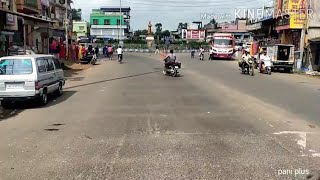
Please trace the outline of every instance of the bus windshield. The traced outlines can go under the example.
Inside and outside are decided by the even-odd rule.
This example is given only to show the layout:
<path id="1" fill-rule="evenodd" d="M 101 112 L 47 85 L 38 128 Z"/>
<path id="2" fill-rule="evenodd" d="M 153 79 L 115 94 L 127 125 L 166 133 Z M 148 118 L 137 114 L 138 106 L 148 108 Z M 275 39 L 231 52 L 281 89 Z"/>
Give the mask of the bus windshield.
<path id="1" fill-rule="evenodd" d="M 213 45 L 216 46 L 232 46 L 233 42 L 231 39 L 213 39 Z"/>

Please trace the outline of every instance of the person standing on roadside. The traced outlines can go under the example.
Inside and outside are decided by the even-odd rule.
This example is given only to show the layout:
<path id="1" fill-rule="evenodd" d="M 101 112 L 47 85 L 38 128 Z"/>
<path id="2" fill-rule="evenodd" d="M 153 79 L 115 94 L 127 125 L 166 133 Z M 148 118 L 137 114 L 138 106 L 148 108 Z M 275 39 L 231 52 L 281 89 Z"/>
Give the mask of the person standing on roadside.
<path id="1" fill-rule="evenodd" d="M 112 60 L 113 53 L 113 49 L 111 45 L 108 47 L 108 51 L 109 59 Z"/>
<path id="2" fill-rule="evenodd" d="M 159 54 L 159 49 L 158 45 L 156 45 L 156 49 L 155 54 Z"/>
<path id="3" fill-rule="evenodd" d="M 95 50 L 96 58 L 99 59 L 99 49 L 98 44 L 95 48 Z"/>

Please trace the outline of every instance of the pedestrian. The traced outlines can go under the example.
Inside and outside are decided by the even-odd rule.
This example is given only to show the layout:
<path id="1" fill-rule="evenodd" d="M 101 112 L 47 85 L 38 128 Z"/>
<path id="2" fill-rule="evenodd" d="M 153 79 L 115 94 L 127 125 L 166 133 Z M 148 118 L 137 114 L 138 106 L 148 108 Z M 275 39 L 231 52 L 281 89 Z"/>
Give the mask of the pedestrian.
<path id="1" fill-rule="evenodd" d="M 76 44 L 75 47 L 75 51 L 76 55 L 75 53 L 77 62 L 78 64 L 79 54 L 79 44 Z"/>
<path id="2" fill-rule="evenodd" d="M 106 59 L 107 56 L 107 45 L 104 45 L 103 50 L 103 54 Z"/>
<path id="3" fill-rule="evenodd" d="M 108 48 L 108 51 L 109 59 L 112 60 L 113 53 L 113 49 L 111 44 Z"/>
<path id="4" fill-rule="evenodd" d="M 79 48 L 78 55 L 78 59 L 80 62 L 83 56 L 83 48 L 84 50 L 83 45 L 80 45 Z"/>
<path id="5" fill-rule="evenodd" d="M 210 48 L 209 53 L 209 60 L 213 60 L 213 55 L 214 53 L 213 48 Z"/>
<path id="6" fill-rule="evenodd" d="M 99 49 L 98 44 L 95 49 L 96 58 L 99 59 Z"/>
<path id="7" fill-rule="evenodd" d="M 159 54 L 160 52 L 159 53 L 159 49 L 158 45 L 156 45 L 156 49 L 155 54 Z"/>
<path id="8" fill-rule="evenodd" d="M 195 50 L 196 49 L 192 48 L 191 53 L 191 58 L 193 59 L 195 54 Z"/>

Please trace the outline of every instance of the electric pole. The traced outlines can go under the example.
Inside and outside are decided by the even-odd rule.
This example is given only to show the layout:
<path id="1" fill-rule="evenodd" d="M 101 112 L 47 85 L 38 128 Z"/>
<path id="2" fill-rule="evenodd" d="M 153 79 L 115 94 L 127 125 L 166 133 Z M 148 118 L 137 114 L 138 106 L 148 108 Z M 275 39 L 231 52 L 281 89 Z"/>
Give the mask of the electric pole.
<path id="1" fill-rule="evenodd" d="M 66 42 L 65 40 L 66 44 L 65 42 L 66 49 L 66 52 L 65 57 L 67 61 L 68 55 L 68 24 L 69 26 L 68 17 L 68 0 L 65 0 L 65 9 L 66 7 L 65 14 L 65 36 Z"/>
<path id="2" fill-rule="evenodd" d="M 120 38 L 121 40 L 118 41 L 121 42 L 121 43 L 118 44 L 122 44 L 122 9 L 121 5 L 122 6 L 121 0 L 120 1 L 120 24 L 119 22 L 120 26 Z"/>
<path id="3" fill-rule="evenodd" d="M 308 24 L 309 20 L 308 10 L 309 6 L 309 0 L 306 0 L 305 3 L 305 7 L 304 11 L 305 15 L 303 26 L 301 31 L 300 48 L 300 59 L 299 59 L 301 63 L 300 65 L 301 66 L 296 68 L 299 70 L 300 70 L 302 65 L 303 59 L 303 55 L 305 51 L 305 45 L 307 29 L 309 27 L 307 27 L 309 23 Z M 309 64 L 309 68 L 311 66 L 312 68 L 311 62 L 309 62 L 309 59 L 306 55 L 307 60 L 306 58 L 306 61 L 311 64 Z M 301 13 L 300 16 L 301 18 Z M 308 69 L 311 70 L 313 69 Z"/>

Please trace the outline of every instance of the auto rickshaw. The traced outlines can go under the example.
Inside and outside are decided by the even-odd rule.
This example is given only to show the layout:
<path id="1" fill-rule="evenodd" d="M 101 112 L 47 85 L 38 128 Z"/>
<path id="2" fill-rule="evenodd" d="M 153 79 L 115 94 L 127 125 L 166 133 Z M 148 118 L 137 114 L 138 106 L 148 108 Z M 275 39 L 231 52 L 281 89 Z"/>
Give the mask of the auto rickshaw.
<path id="1" fill-rule="evenodd" d="M 288 44 L 275 44 L 273 45 L 266 45 L 267 55 L 271 58 L 272 64 L 272 69 L 282 69 L 286 72 L 292 72 L 293 70 L 294 65 L 295 61 L 294 54 L 294 45 Z"/>

